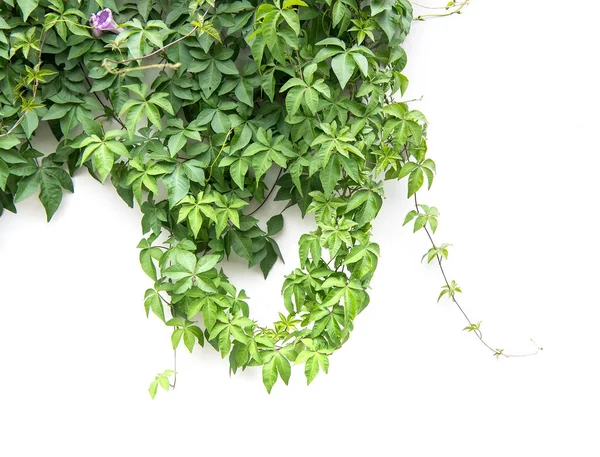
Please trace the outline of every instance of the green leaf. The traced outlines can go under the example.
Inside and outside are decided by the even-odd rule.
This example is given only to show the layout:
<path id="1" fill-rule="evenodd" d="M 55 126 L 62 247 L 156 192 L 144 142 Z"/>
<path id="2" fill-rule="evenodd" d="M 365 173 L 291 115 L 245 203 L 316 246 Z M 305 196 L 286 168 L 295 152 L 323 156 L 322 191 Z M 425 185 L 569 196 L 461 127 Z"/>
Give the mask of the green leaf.
<path id="1" fill-rule="evenodd" d="M 183 166 L 177 166 L 172 173 L 164 177 L 163 181 L 168 192 L 169 208 L 172 208 L 187 195 L 190 189 L 190 181 Z"/>
<path id="2" fill-rule="evenodd" d="M 192 352 L 196 342 L 196 337 L 192 331 L 187 329 L 185 329 L 183 334 L 184 344 L 191 354 Z"/>
<path id="3" fill-rule="evenodd" d="M 211 126 L 216 133 L 224 133 L 228 132 L 231 127 L 231 120 L 229 116 L 225 113 L 221 111 L 217 111 L 214 116 L 211 122 Z"/>
<path id="4" fill-rule="evenodd" d="M 40 173 L 36 173 L 26 177 L 19 181 L 17 188 L 17 191 L 15 195 L 14 202 L 15 204 L 33 195 L 38 188 L 40 177 Z"/>
<path id="5" fill-rule="evenodd" d="M 268 393 L 270 393 L 273 387 L 277 380 L 278 374 L 278 370 L 276 364 L 276 357 L 272 357 L 269 361 L 264 364 L 262 370 L 262 374 L 263 382 L 266 388 Z"/>
<path id="6" fill-rule="evenodd" d="M 16 0 L 18 5 L 22 12 L 23 21 L 27 20 L 29 16 L 39 4 L 39 0 Z"/>
<path id="7" fill-rule="evenodd" d="M 183 132 L 178 132 L 170 137 L 168 141 L 168 147 L 171 157 L 175 157 L 178 152 L 186 145 L 187 139 Z"/>
<path id="8" fill-rule="evenodd" d="M 156 380 L 152 382 L 149 387 L 149 392 L 152 399 L 154 399 L 157 393 L 158 385 L 158 380 Z"/>
<path id="9" fill-rule="evenodd" d="M 53 215 L 54 215 L 60 204 L 62 199 L 62 189 L 58 180 L 50 174 L 41 171 L 40 176 L 40 191 L 39 198 L 43 205 L 47 215 L 47 221 L 50 221 Z"/>
<path id="10" fill-rule="evenodd" d="M 186 174 L 190 180 L 203 186 L 205 182 L 205 178 L 204 169 L 201 164 L 194 160 L 190 160 L 183 163 L 182 166 Z"/>
<path id="11" fill-rule="evenodd" d="M 100 178 L 101 182 L 105 182 L 106 178 L 110 173 L 114 164 L 114 154 L 106 145 L 102 144 L 93 152 L 92 159 L 92 163 Z"/>
<path id="12" fill-rule="evenodd" d="M 236 87 L 234 92 L 239 101 L 247 105 L 252 107 L 254 105 L 253 98 L 253 87 L 248 84 L 242 80 Z"/>
<path id="13" fill-rule="evenodd" d="M 2 137 L 0 137 L 0 149 L 7 150 L 12 148 L 20 144 L 20 140 L 13 134 L 10 135 Z"/>
<path id="14" fill-rule="evenodd" d="M 307 380 L 307 384 L 310 384 L 316 377 L 319 371 L 319 360 L 316 354 L 311 357 L 306 361 L 305 366 L 305 375 Z"/>
<path id="15" fill-rule="evenodd" d="M 130 139 L 133 139 L 134 133 L 135 135 L 136 128 L 141 119 L 143 114 L 143 110 L 144 106 L 139 104 L 130 108 L 127 112 L 125 122 L 129 135 Z"/>
<path id="16" fill-rule="evenodd" d="M 319 176 L 321 182 L 324 190 L 324 194 L 329 197 L 332 193 L 340 178 L 341 174 L 340 170 L 340 166 L 336 157 L 330 159 L 325 167 L 321 169 Z"/>
<path id="17" fill-rule="evenodd" d="M 261 29 L 266 43 L 269 49 L 273 50 L 277 44 L 278 39 L 277 34 L 277 24 L 280 12 L 276 10 L 267 13 L 263 20 L 262 27 Z"/>
<path id="18" fill-rule="evenodd" d="M 369 192 L 365 201 L 357 213 L 355 219 L 359 227 L 364 225 L 370 222 L 375 218 L 378 213 L 382 203 L 381 197 L 373 192 Z"/>
<path id="19" fill-rule="evenodd" d="M 7 165 L 4 161 L 0 159 L 0 189 L 3 191 L 7 190 L 6 189 L 6 185 L 9 174 L 9 169 Z"/>
<path id="20" fill-rule="evenodd" d="M 316 113 L 318 109 L 319 99 L 318 93 L 315 89 L 311 88 L 304 89 L 304 100 L 309 110 L 312 114 Z"/>
<path id="21" fill-rule="evenodd" d="M 285 101 L 286 110 L 290 116 L 292 116 L 297 113 L 302 103 L 303 98 L 304 94 L 304 89 L 300 88 L 295 88 L 290 90 L 287 95 Z"/>
<path id="22" fill-rule="evenodd" d="M 158 109 L 153 103 L 147 102 L 144 106 L 144 112 L 148 120 L 155 126 L 160 130 L 162 128 L 161 117 L 160 113 Z"/>
<path id="23" fill-rule="evenodd" d="M 138 10 L 145 22 L 146 20 L 147 22 L 150 11 L 152 10 L 153 0 L 139 0 L 136 4 Z"/>
<path id="24" fill-rule="evenodd" d="M 205 325 L 207 330 L 211 331 L 216 324 L 217 308 L 216 304 L 212 301 L 208 301 L 204 306 L 202 310 Z"/>
<path id="25" fill-rule="evenodd" d="M 214 61 L 212 61 L 209 65 L 200 75 L 199 82 L 200 80 L 200 86 L 204 94 L 207 98 L 211 96 L 220 85 L 222 80 L 222 73 L 218 70 Z"/>
<path id="26" fill-rule="evenodd" d="M 218 342 L 219 351 L 222 358 L 225 358 L 229 353 L 231 349 L 231 340 L 229 326 L 226 326 L 224 330 L 219 333 Z"/>
<path id="27" fill-rule="evenodd" d="M 333 20 L 332 24 L 334 28 L 341 22 L 345 15 L 345 14 L 346 9 L 342 1 L 337 1 L 334 6 L 332 12 L 332 20 Z"/>
<path id="28" fill-rule="evenodd" d="M 183 335 L 184 331 L 184 330 L 179 328 L 174 330 L 171 336 L 172 347 L 174 350 L 177 349 Z"/>
<path id="29" fill-rule="evenodd" d="M 196 275 L 210 270 L 220 261 L 221 257 L 220 255 L 204 255 L 198 260 L 195 271 Z"/>
<path id="30" fill-rule="evenodd" d="M 164 311 L 162 303 L 157 291 L 153 289 L 147 289 L 145 293 L 144 305 L 145 307 L 147 317 L 150 309 L 158 317 L 164 322 L 165 320 Z"/>
<path id="31" fill-rule="evenodd" d="M 421 168 L 417 168 L 409 175 L 408 184 L 408 197 L 410 197 L 418 191 L 422 186 L 424 182 L 424 176 L 423 172 Z"/>
<path id="32" fill-rule="evenodd" d="M 28 139 L 32 137 L 33 133 L 39 125 L 39 121 L 38 116 L 35 112 L 29 111 L 25 116 L 20 124 L 25 134 Z"/>
<path id="33" fill-rule="evenodd" d="M 300 34 L 300 23 L 299 18 L 296 12 L 292 10 L 288 9 L 281 10 L 281 14 L 286 22 L 298 37 Z"/>
<path id="34" fill-rule="evenodd" d="M 244 184 L 245 176 L 249 167 L 248 162 L 243 158 L 236 161 L 231 165 L 230 169 L 230 173 L 233 180 L 238 186 L 240 189 L 244 189 Z"/>
<path id="35" fill-rule="evenodd" d="M 365 78 L 368 77 L 369 71 L 368 61 L 367 60 L 365 56 L 359 53 L 356 52 L 351 54 L 354 60 L 358 66 L 362 74 Z"/>
<path id="36" fill-rule="evenodd" d="M 153 259 L 153 250 L 157 250 L 162 253 L 159 248 L 151 248 L 149 249 L 144 249 L 140 251 L 139 259 L 143 270 L 152 280 L 156 281 L 156 268 Z"/>
<path id="37" fill-rule="evenodd" d="M 117 156 L 126 157 L 130 157 L 129 152 L 124 144 L 118 141 L 107 141 L 105 144 L 108 149 L 114 154 Z"/>
<path id="38" fill-rule="evenodd" d="M 343 53 L 345 54 L 340 54 L 333 58 L 331 64 L 334 72 L 340 84 L 343 90 L 356 69 L 356 62 L 350 54 Z"/>
<path id="39" fill-rule="evenodd" d="M 268 234 L 269 236 L 273 236 L 281 231 L 283 227 L 284 222 L 283 215 L 282 217 L 281 213 L 270 218 L 268 222 L 267 223 L 267 228 Z"/>
<path id="40" fill-rule="evenodd" d="M 241 257 L 246 259 L 250 261 L 252 260 L 252 243 L 251 239 L 236 230 L 230 230 L 232 247 L 235 252 Z"/>
<path id="41" fill-rule="evenodd" d="M 275 364 L 280 377 L 287 386 L 291 373 L 291 367 L 290 363 L 286 357 L 282 354 L 279 351 L 274 358 Z"/>

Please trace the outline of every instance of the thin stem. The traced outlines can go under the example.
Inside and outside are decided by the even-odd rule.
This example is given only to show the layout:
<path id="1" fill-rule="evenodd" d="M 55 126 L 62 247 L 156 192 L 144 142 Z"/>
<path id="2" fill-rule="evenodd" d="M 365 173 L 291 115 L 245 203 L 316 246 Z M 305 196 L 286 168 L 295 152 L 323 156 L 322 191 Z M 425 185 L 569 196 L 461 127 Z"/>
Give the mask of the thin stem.
<path id="1" fill-rule="evenodd" d="M 129 72 L 140 71 L 155 68 L 165 68 L 176 69 L 180 67 L 181 63 L 172 64 L 167 62 L 163 63 L 153 64 L 136 67 L 130 68 L 126 68 L 116 71 L 111 69 L 105 64 L 108 59 L 106 59 L 103 63 L 104 68 L 110 73 L 115 75 L 124 74 Z"/>
<path id="2" fill-rule="evenodd" d="M 106 67 L 105 62 L 109 62 L 117 64 L 117 65 L 124 64 L 149 58 L 163 51 L 169 47 L 189 37 L 198 30 L 198 26 L 195 26 L 191 31 L 179 38 L 173 41 L 162 47 L 155 50 L 150 53 L 140 57 L 135 57 L 128 59 L 120 61 L 116 61 L 112 59 L 107 59 L 109 58 L 104 59 L 103 65 Z"/>
<path id="3" fill-rule="evenodd" d="M 176 349 L 172 352 L 174 352 L 174 362 L 173 360 L 174 367 L 173 372 L 174 370 L 174 374 L 173 383 L 169 385 L 173 390 L 176 386 L 177 376 L 177 351 Z"/>
<path id="4" fill-rule="evenodd" d="M 25 110 L 21 116 L 10 129 L 6 132 L 2 134 L 0 134 L 0 138 L 10 135 L 22 122 L 28 113 L 30 111 L 26 110 Z"/>
<path id="5" fill-rule="evenodd" d="M 112 104 L 112 100 L 111 102 L 110 97 L 106 97 L 109 102 L 111 105 L 113 113 L 112 118 L 118 122 L 125 130 L 127 128 L 126 127 L 124 123 L 114 114 L 114 107 Z M 85 68 L 81 62 L 79 65 L 84 75 L 91 92 L 92 86 Z M 108 108 L 98 95 L 96 91 L 92 92 L 102 107 L 107 108 Z"/>
<path id="6" fill-rule="evenodd" d="M 194 34 L 199 28 L 198 26 L 194 26 L 188 33 L 156 50 L 150 53 L 140 57 L 135 57 L 128 59 L 120 61 L 116 61 L 111 59 L 105 59 L 103 62 L 103 66 L 109 71 L 111 71 L 106 64 L 109 62 L 119 65 L 141 60 L 154 56 L 168 48 L 176 44 Z M 210 4 L 207 9 L 204 13 L 200 19 L 200 23 L 202 24 L 206 16 L 210 10 L 212 6 Z"/>
<path id="7" fill-rule="evenodd" d="M 410 3 L 416 6 L 424 9 L 435 10 L 447 10 L 450 8 L 459 6 L 468 3 L 468 0 L 463 3 L 457 4 L 456 3 L 453 5 L 449 7 L 450 6 L 430 6 L 421 4 L 416 2 L 412 0 L 408 0 L 409 2 Z"/>
<path id="8" fill-rule="evenodd" d="M 456 9 L 449 11 L 445 13 L 435 14 L 430 14 L 420 15 L 414 18 L 414 20 L 419 21 L 423 21 L 426 19 L 424 18 L 445 17 L 450 16 L 456 14 L 461 14 L 461 10 L 467 5 L 469 4 L 469 0 L 466 1 L 460 4 L 455 4 L 453 7 L 459 6 Z M 446 9 L 448 8 L 443 8 Z"/>
<path id="9" fill-rule="evenodd" d="M 260 208 L 268 201 L 268 200 L 274 190 L 276 186 L 276 184 L 283 170 L 281 167 L 280 169 L 273 185 L 264 199 L 257 208 L 255 208 L 252 212 L 247 215 L 251 216 L 261 209 Z"/>
<path id="10" fill-rule="evenodd" d="M 230 128 L 222 144 L 219 152 L 215 158 L 210 165 L 209 170 L 209 175 L 207 179 L 207 181 L 211 180 L 213 167 L 225 148 L 227 141 L 233 130 L 233 128 Z"/>
<path id="11" fill-rule="evenodd" d="M 413 99 L 407 100 L 401 100 L 396 103 L 403 103 L 407 104 L 408 103 L 422 101 L 423 97 L 422 95 L 421 97 Z"/>
<path id="12" fill-rule="evenodd" d="M 438 265 L 449 293 L 451 299 L 460 311 L 470 326 L 473 327 L 473 323 L 459 303 L 451 286 L 443 266 L 441 257 L 438 253 L 436 257 Z M 475 329 L 473 332 L 484 346 L 494 353 L 495 356 L 502 356 L 507 358 L 532 356 L 537 354 L 542 349 L 536 345 L 537 350 L 535 352 L 523 354 L 505 354 L 502 350 L 491 347 L 484 339 L 480 329 Z M 425 225 L 424 229 L 430 241 L 433 248 L 435 249 L 436 245 L 428 228 Z M 419 211 L 419 207 L 416 193 L 414 195 L 414 204 L 417 211 Z M 532 340 L 531 340 L 534 344 L 536 343 Z"/>

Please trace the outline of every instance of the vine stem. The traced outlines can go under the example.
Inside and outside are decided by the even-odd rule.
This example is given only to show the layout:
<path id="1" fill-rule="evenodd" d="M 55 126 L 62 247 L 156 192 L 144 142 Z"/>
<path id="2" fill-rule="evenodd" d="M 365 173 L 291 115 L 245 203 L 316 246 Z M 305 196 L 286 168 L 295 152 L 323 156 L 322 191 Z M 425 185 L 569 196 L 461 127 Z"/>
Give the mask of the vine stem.
<path id="1" fill-rule="evenodd" d="M 106 58 L 103 64 L 104 68 L 110 73 L 114 75 L 124 74 L 129 72 L 140 71 L 155 68 L 163 68 L 161 69 L 167 68 L 175 70 L 181 66 L 181 63 L 172 64 L 167 62 L 163 63 L 153 64 L 140 66 L 132 68 L 125 68 L 117 71 L 111 70 L 106 64 L 105 66 Z"/>
<path id="2" fill-rule="evenodd" d="M 124 123 L 118 117 L 114 115 L 114 107 L 111 102 L 109 97 L 107 97 L 107 99 L 113 108 L 113 113 L 112 118 L 116 120 L 125 130 L 127 128 L 126 127 Z M 85 79 L 91 91 L 92 87 L 92 85 L 90 81 L 86 72 L 86 70 L 82 63 L 79 64 L 79 65 L 83 73 L 84 73 Z M 95 97 L 102 107 L 107 108 L 107 107 L 104 102 L 103 102 L 95 90 L 93 93 Z"/>
<path id="3" fill-rule="evenodd" d="M 198 26 L 194 26 L 188 33 L 173 41 L 143 56 L 139 57 L 135 57 L 127 59 L 121 61 L 117 61 L 110 59 L 104 59 L 103 64 L 102 64 L 108 71 L 112 73 L 111 69 L 108 68 L 107 63 L 110 62 L 119 65 L 141 60 L 152 57 L 158 54 L 173 45 L 176 44 L 194 34 L 199 28 Z M 202 24 L 206 16 L 212 7 L 209 3 L 209 6 L 201 17 L 201 22 Z M 137 71 L 141 68 L 136 68 Z"/>
<path id="4" fill-rule="evenodd" d="M 172 389 L 176 388 L 177 374 L 177 351 L 178 350 L 174 349 L 173 369 L 174 375 L 172 384 L 169 384 Z M 171 308 L 172 304 L 158 293 L 158 297 L 167 305 Z"/>
<path id="5" fill-rule="evenodd" d="M 209 170 L 209 175 L 206 181 L 208 181 L 211 179 L 213 171 L 213 167 L 216 163 L 217 161 L 220 157 L 227 143 L 227 141 L 233 130 L 233 127 L 229 129 L 225 138 L 217 155 L 210 165 Z"/>
<path id="6" fill-rule="evenodd" d="M 259 205 L 258 207 L 254 209 L 251 213 L 248 214 L 248 216 L 251 216 L 261 209 L 261 208 L 268 200 L 274 190 L 276 186 L 276 184 L 280 177 L 283 170 L 281 167 L 273 185 L 264 199 Z"/>
<path id="7" fill-rule="evenodd" d="M 505 354 L 502 350 L 491 347 L 484 339 L 480 329 L 475 329 L 473 332 L 482 344 L 488 349 L 494 353 L 497 357 L 502 356 L 506 358 L 525 357 L 532 356 L 538 354 L 543 348 L 538 347 L 535 341 L 531 340 L 537 348 L 535 352 L 522 354 Z M 442 264 L 442 258 L 438 253 L 436 256 L 437 263 L 446 285 L 448 287 L 449 295 L 451 299 L 457 307 L 471 327 L 473 326 L 472 322 L 458 301 L 448 279 L 444 268 Z M 433 248 L 437 248 L 432 235 L 428 228 L 424 225 L 424 229 L 428 237 Z M 419 206 L 416 193 L 413 195 L 415 208 L 419 212 Z"/>
<path id="8" fill-rule="evenodd" d="M 437 9 L 439 8 L 448 10 L 452 8 L 457 8 L 452 10 L 445 13 L 435 14 L 429 14 L 419 15 L 413 19 L 417 21 L 422 21 L 426 19 L 424 18 L 445 17 L 450 16 L 456 14 L 460 14 L 462 9 L 469 4 L 469 0 L 467 0 L 464 2 L 459 4 L 455 4 L 451 7 L 445 8 L 447 7 L 429 7 L 429 9 Z M 409 0 L 412 3 L 418 6 L 423 7 L 423 5 L 419 5 Z"/>
<path id="9" fill-rule="evenodd" d="M 26 109 L 21 116 L 10 129 L 6 132 L 2 134 L 0 134 L 0 138 L 10 135 L 22 122 L 28 113 L 30 111 Z"/>
<path id="10" fill-rule="evenodd" d="M 169 386 L 173 389 L 175 389 L 176 385 L 177 377 L 177 351 L 176 349 L 172 352 L 174 352 L 174 358 L 173 363 L 174 367 L 173 371 L 174 371 L 173 383 Z"/>
<path id="11" fill-rule="evenodd" d="M 194 26 L 192 30 L 186 34 L 162 47 L 155 50 L 150 53 L 143 56 L 130 58 L 125 60 L 120 61 L 116 61 L 112 59 L 107 59 L 109 58 L 104 59 L 103 64 L 107 70 L 112 71 L 106 67 L 105 63 L 109 62 L 117 64 L 117 65 L 124 64 L 149 58 L 163 51 L 169 47 L 189 37 L 198 30 L 198 26 Z"/>
<path id="12" fill-rule="evenodd" d="M 450 7 L 446 6 L 430 6 L 419 3 L 412 0 L 408 0 L 409 2 L 410 3 L 416 6 L 424 9 L 435 10 L 447 10 L 452 7 L 461 6 L 469 2 L 468 1 L 468 0 L 462 3 L 456 4 L 456 3 Z"/>

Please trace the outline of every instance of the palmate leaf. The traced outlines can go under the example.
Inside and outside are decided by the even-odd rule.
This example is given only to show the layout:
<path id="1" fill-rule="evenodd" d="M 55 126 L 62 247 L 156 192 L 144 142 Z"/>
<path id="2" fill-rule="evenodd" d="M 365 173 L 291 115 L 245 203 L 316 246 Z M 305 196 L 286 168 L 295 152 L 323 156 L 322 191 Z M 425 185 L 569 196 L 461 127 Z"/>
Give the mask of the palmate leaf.
<path id="1" fill-rule="evenodd" d="M 33 166 L 20 167 L 18 173 L 26 173 L 26 176 L 19 182 L 15 196 L 14 202 L 17 203 L 31 196 L 39 189 L 39 198 L 45 210 L 47 217 L 47 221 L 50 221 L 57 210 L 62 200 L 63 193 L 63 189 L 73 192 L 73 186 L 71 178 L 62 168 L 50 165 L 38 168 Z M 16 169 L 10 171 L 14 173 Z"/>

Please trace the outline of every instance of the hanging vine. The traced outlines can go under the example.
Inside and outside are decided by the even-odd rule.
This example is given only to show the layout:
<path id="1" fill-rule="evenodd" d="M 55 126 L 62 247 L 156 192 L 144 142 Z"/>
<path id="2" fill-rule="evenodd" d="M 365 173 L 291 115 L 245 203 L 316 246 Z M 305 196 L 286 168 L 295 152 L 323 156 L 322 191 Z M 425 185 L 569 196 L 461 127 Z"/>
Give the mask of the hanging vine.
<path id="1" fill-rule="evenodd" d="M 139 244 L 141 267 L 154 283 L 143 296 L 146 315 L 152 313 L 172 329 L 171 345 L 175 351 L 183 344 L 190 352 L 207 342 L 228 359 L 232 373 L 250 366 L 262 366 L 263 381 L 269 393 L 278 379 L 288 384 L 292 363 L 303 364 L 308 384 L 329 368 L 329 357 L 349 339 L 356 318 L 369 304 L 368 288 L 378 263 L 379 247 L 372 237 L 372 223 L 382 206 L 383 180 L 406 180 L 415 205 L 404 221 L 427 234 L 432 246 L 423 258 L 438 263 L 445 282 L 440 297 L 452 300 L 467 319 L 467 328 L 497 357 L 513 357 L 485 342 L 479 323 L 472 323 L 458 303 L 459 286 L 447 278 L 442 264 L 448 257 L 448 244 L 437 245 L 432 238 L 438 224 L 438 209 L 417 202 L 417 192 L 433 184 L 436 168 L 427 152 L 425 115 L 400 100 L 409 82 L 402 73 L 407 58 L 402 46 L 413 20 L 413 5 L 407 0 L 251 0 L 144 0 L 140 2 L 111 0 L 2 0 L 0 4 L 0 210 L 16 211 L 16 204 L 38 192 L 49 221 L 59 207 L 64 191 L 73 192 L 72 176 L 83 167 L 101 183 L 108 179 L 128 206 L 141 208 L 143 238 Z M 300 267 L 286 275 L 282 289 L 285 312 L 272 326 L 260 327 L 251 317 L 247 295 L 230 282 L 219 265 L 223 260 L 237 255 L 266 275 L 282 256 L 275 237 L 283 229 L 285 209 L 295 206 L 317 226 L 299 239 Z M 272 195 L 287 206 L 262 228 L 253 215 Z M 35 148 L 39 123 L 47 123 L 58 143 L 54 152 L 44 155 Z M 176 368 L 159 373 L 149 389 L 153 398 L 160 385 L 167 390 L 176 383 Z M 415 19 L 461 13 L 466 3 L 450 3 L 436 14 L 417 15 Z M 276 183 L 268 187 L 266 175 L 276 176 Z"/>

